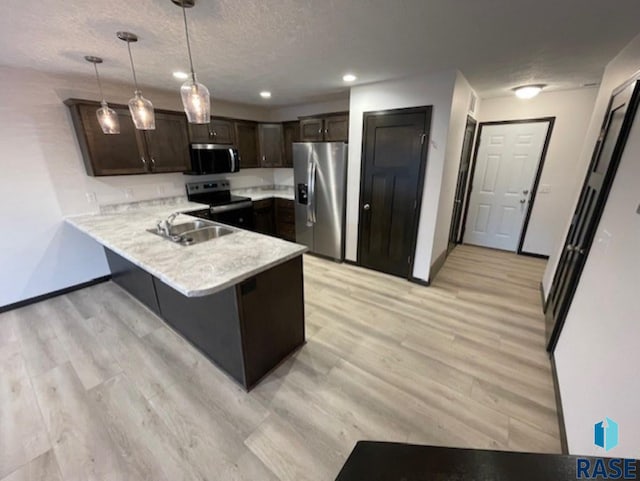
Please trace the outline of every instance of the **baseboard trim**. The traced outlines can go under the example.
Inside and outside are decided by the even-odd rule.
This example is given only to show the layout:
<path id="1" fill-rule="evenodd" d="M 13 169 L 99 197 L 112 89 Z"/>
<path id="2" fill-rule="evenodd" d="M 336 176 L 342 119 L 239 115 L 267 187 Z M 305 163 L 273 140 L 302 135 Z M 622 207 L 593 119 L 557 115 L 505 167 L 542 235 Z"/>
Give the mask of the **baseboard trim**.
<path id="1" fill-rule="evenodd" d="M 413 283 L 418 284 L 422 286 L 428 287 L 430 286 L 430 282 L 422 279 L 411 276 L 408 280 Z"/>
<path id="2" fill-rule="evenodd" d="M 562 453 L 566 455 L 569 454 L 568 445 L 561 397 L 559 383 L 555 361 L 555 357 L 551 353 L 550 360 L 554 387 L 556 404 L 560 437 Z"/>
<path id="3" fill-rule="evenodd" d="M 434 280 L 436 276 L 444 264 L 448 255 L 449 251 L 445 249 L 445 251 L 441 253 L 439 257 L 431 264 L 429 276 L 430 280 Z"/>
<path id="4" fill-rule="evenodd" d="M 517 255 L 522 255 L 524 256 L 542 259 L 548 260 L 550 256 L 546 255 L 545 255 L 533 253 L 522 251 L 521 251 L 517 253 L 519 254 Z"/>
<path id="5" fill-rule="evenodd" d="M 546 301 L 544 289 L 544 286 L 542 282 L 540 282 L 539 285 L 539 290 L 541 299 L 541 303 L 543 310 L 543 312 L 546 312 Z"/>
<path id="6" fill-rule="evenodd" d="M 33 304 L 62 295 L 78 290 L 108 281 L 111 279 L 111 275 L 101 277 L 79 284 L 62 289 L 38 296 L 4 306 L 0 306 L 0 313 L 6 312 Z"/>

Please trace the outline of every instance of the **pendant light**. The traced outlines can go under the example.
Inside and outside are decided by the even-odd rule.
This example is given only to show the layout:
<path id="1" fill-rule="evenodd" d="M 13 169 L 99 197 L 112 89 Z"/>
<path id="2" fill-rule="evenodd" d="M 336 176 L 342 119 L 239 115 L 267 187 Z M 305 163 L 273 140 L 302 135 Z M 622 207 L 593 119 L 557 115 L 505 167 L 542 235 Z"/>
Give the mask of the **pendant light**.
<path id="1" fill-rule="evenodd" d="M 132 71 L 135 88 L 134 97 L 128 103 L 129 109 L 136 129 L 141 130 L 155 130 L 155 117 L 152 103 L 147 99 L 142 96 L 142 93 L 138 86 L 134 64 L 131 52 L 130 44 L 138 41 L 137 35 L 129 32 L 117 32 L 117 37 L 127 43 L 128 50 Z"/>
<path id="2" fill-rule="evenodd" d="M 96 76 L 101 98 L 101 107 L 96 112 L 98 121 L 104 134 L 120 134 L 120 128 L 118 116 L 116 112 L 108 106 L 104 96 L 102 86 L 99 75 L 97 65 L 98 64 L 103 62 L 103 58 L 92 56 L 84 56 L 85 60 L 93 64 L 95 69 Z"/>
<path id="3" fill-rule="evenodd" d="M 210 122 L 210 93 L 206 86 L 197 82 L 193 64 L 186 13 L 186 8 L 190 8 L 194 6 L 196 0 L 170 0 L 175 4 L 181 7 L 183 15 L 184 24 L 190 67 L 190 77 L 181 87 L 180 91 L 184 109 L 189 123 L 200 124 L 206 124 Z"/>

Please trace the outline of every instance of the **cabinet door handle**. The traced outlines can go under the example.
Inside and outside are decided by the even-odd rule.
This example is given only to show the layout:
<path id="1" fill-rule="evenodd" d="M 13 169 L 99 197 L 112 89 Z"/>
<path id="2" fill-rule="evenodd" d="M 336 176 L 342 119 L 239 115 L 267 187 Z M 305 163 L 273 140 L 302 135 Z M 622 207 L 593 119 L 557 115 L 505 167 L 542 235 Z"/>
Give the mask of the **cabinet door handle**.
<path id="1" fill-rule="evenodd" d="M 151 166 L 153 171 L 155 168 L 155 162 L 156 164 L 154 157 L 151 157 Z"/>
<path id="2" fill-rule="evenodd" d="M 324 130 L 325 135 L 326 134 L 328 134 L 328 130 L 326 127 Z"/>
<path id="3" fill-rule="evenodd" d="M 319 129 L 318 132 L 318 134 L 322 134 L 322 129 Z"/>
<path id="4" fill-rule="evenodd" d="M 263 162 L 266 162 L 266 156 L 263 156 L 262 159 Z"/>
<path id="5" fill-rule="evenodd" d="M 142 165 L 146 167 L 147 162 L 145 158 L 143 157 L 141 157 L 141 162 L 144 164 Z"/>

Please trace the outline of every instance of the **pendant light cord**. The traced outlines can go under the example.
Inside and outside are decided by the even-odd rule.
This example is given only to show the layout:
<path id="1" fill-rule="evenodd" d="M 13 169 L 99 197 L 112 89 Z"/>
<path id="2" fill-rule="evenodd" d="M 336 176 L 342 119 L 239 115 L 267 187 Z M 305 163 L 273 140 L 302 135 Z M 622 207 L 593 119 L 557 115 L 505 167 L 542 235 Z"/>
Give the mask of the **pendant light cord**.
<path id="1" fill-rule="evenodd" d="M 194 69 L 193 65 L 189 34 L 187 22 L 186 11 L 184 3 L 185 0 L 182 0 L 181 3 L 183 13 L 183 17 L 185 30 L 186 40 L 190 65 L 192 80 L 196 82 Z"/>
<path id="2" fill-rule="evenodd" d="M 130 41 L 127 41 L 128 52 L 130 60 L 133 75 L 134 83 L 136 91 L 139 91 L 137 79 L 133 60 L 130 45 Z"/>
<path id="3" fill-rule="evenodd" d="M 93 62 L 96 75 L 98 85 L 101 98 L 102 101 L 105 102 L 105 99 L 103 91 L 102 85 L 98 71 L 97 64 L 98 63 L 94 63 Z"/>

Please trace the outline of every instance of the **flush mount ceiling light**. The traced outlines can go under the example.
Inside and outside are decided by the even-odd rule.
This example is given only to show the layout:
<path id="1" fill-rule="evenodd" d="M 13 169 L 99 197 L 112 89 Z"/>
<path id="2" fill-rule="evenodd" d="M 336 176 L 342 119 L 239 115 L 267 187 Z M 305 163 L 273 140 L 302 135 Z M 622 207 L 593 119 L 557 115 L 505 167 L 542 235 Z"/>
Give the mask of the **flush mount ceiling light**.
<path id="1" fill-rule="evenodd" d="M 261 93 L 260 91 L 260 96 L 265 99 L 267 99 L 271 98 L 272 95 L 271 92 L 267 91 L 262 91 Z"/>
<path id="2" fill-rule="evenodd" d="M 208 88 L 197 81 L 193 65 L 192 57 L 186 13 L 186 8 L 190 8 L 194 6 L 196 0 L 170 0 L 182 9 L 186 39 L 190 68 L 190 78 L 181 87 L 181 96 L 185 113 L 186 113 L 189 123 L 200 124 L 205 124 L 210 122 L 210 94 Z"/>
<path id="3" fill-rule="evenodd" d="M 357 78 L 354 74 L 352 74 L 348 73 L 343 76 L 343 81 L 348 82 L 352 82 L 358 79 Z"/>
<path id="4" fill-rule="evenodd" d="M 172 74 L 175 79 L 180 80 L 185 80 L 189 78 L 189 74 L 181 71 L 176 71 Z"/>
<path id="5" fill-rule="evenodd" d="M 93 64 L 95 69 L 96 76 L 101 98 L 101 107 L 96 112 L 98 121 L 104 134 L 120 134 L 120 126 L 117 113 L 109 107 L 105 99 L 98 71 L 97 64 L 102 63 L 103 62 L 102 58 L 93 56 L 84 56 L 85 60 Z"/>
<path id="6" fill-rule="evenodd" d="M 522 99 L 530 99 L 538 95 L 546 85 L 544 84 L 534 84 L 530 85 L 526 85 L 514 88 L 513 90 L 516 96 Z"/>
<path id="7" fill-rule="evenodd" d="M 131 65 L 135 89 L 133 98 L 129 100 L 128 105 L 136 129 L 141 130 L 155 130 L 155 117 L 152 103 L 147 99 L 142 96 L 142 93 L 138 86 L 134 64 L 131 52 L 130 44 L 138 41 L 137 35 L 129 32 L 117 32 L 117 37 L 127 43 L 128 52 Z"/>

